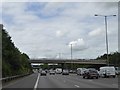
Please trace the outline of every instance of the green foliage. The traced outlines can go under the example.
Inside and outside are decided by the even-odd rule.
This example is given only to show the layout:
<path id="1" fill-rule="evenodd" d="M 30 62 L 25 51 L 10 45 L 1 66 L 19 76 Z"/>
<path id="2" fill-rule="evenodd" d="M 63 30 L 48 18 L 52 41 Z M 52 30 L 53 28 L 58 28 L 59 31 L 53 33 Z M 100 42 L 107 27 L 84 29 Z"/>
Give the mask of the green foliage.
<path id="1" fill-rule="evenodd" d="M 120 66 L 120 53 L 119 52 L 115 52 L 113 53 L 108 55 L 109 59 L 109 63 L 115 65 L 116 66 Z M 101 59 L 105 60 L 107 58 L 107 54 L 105 54 L 101 56 L 96 59 Z"/>
<path id="2" fill-rule="evenodd" d="M 48 69 L 49 65 L 48 67 L 48 64 L 45 64 L 41 67 L 44 69 Z"/>
<path id="3" fill-rule="evenodd" d="M 116 52 L 114 53 L 109 55 L 110 64 L 114 64 L 116 66 L 120 66 L 120 53 Z"/>
<path id="4" fill-rule="evenodd" d="M 5 77 L 10 76 L 23 74 L 27 73 L 32 72 L 32 70 L 31 66 L 29 62 L 29 58 L 25 53 L 21 53 L 18 49 L 18 48 L 15 47 L 13 42 L 12 42 L 11 38 L 8 34 L 3 28 L 2 31 L 2 76 Z"/>

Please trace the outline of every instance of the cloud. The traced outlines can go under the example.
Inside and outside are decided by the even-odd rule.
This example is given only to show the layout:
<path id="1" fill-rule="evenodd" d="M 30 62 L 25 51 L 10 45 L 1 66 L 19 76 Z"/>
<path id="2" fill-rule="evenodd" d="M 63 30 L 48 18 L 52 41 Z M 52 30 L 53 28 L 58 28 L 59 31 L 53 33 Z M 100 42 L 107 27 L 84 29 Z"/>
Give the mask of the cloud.
<path id="1" fill-rule="evenodd" d="M 103 2 L 99 3 L 95 3 L 91 2 L 91 3 L 86 2 L 79 3 L 81 2 L 73 3 L 65 2 L 57 3 L 51 2 L 53 3 L 46 2 L 48 3 L 40 2 L 36 2 L 14 3 L 10 2 L 12 3 L 3 3 L 2 11 L 3 9 L 2 15 L 3 23 L 8 32 L 12 38 L 13 41 L 18 48 L 23 52 L 27 53 L 30 57 L 30 58 L 35 57 L 53 57 L 58 53 L 66 53 L 65 57 L 69 59 L 70 53 L 70 48 L 67 48 L 66 43 L 69 42 L 73 44 L 73 50 L 76 51 L 83 51 L 82 54 L 76 54 L 80 52 L 78 52 L 73 56 L 76 58 L 88 58 L 91 54 L 91 58 L 97 57 L 98 55 L 103 54 L 105 38 L 104 35 L 105 30 L 104 29 L 104 22 L 103 18 L 98 18 L 94 17 L 94 14 L 102 14 L 100 13 L 109 14 L 117 14 L 118 10 L 117 3 L 111 4 L 113 3 L 107 3 Z M 110 31 L 109 38 L 110 48 L 110 52 L 116 50 L 117 48 L 117 32 L 118 28 L 117 23 L 118 18 L 109 18 L 108 29 L 108 34 Z M 92 47 L 93 51 L 92 54 L 90 51 Z M 100 49 L 98 53 L 96 55 L 96 53 L 98 49 Z"/>
<path id="2" fill-rule="evenodd" d="M 96 29 L 91 31 L 87 34 L 91 37 L 104 37 L 106 33 L 106 30 L 102 28 L 98 28 Z M 108 30 L 107 29 L 107 33 L 108 35 L 112 34 L 112 32 Z"/>
<path id="3" fill-rule="evenodd" d="M 60 30 L 56 31 L 56 36 L 58 37 L 62 37 L 68 34 L 68 30 L 63 29 L 65 30 Z"/>
<path id="4" fill-rule="evenodd" d="M 68 46 L 71 47 L 71 44 L 73 49 L 73 50 L 78 51 L 82 51 L 88 48 L 85 42 L 82 38 L 80 38 L 74 41 L 71 41 Z"/>
<path id="5" fill-rule="evenodd" d="M 100 36 L 104 34 L 105 32 L 105 30 L 99 28 L 90 32 L 89 33 L 88 35 L 90 36 L 94 36 L 92 37 L 96 36 Z"/>
<path id="6" fill-rule="evenodd" d="M 118 2 L 120 0 L 96 0 L 98 1 L 94 0 L 79 0 L 81 1 L 75 0 L 23 0 L 19 1 L 13 0 L 4 0 L 0 1 L 1 2 Z"/>

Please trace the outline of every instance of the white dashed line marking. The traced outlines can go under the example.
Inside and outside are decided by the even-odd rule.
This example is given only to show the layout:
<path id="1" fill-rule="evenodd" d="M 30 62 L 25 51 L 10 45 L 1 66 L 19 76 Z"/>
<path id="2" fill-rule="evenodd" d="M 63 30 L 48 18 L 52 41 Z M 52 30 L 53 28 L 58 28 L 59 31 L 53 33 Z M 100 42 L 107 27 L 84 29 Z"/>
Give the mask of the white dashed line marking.
<path id="1" fill-rule="evenodd" d="M 88 81 L 92 81 L 94 80 L 90 80 Z"/>
<path id="2" fill-rule="evenodd" d="M 74 86 L 78 88 L 81 86 L 75 85 Z"/>

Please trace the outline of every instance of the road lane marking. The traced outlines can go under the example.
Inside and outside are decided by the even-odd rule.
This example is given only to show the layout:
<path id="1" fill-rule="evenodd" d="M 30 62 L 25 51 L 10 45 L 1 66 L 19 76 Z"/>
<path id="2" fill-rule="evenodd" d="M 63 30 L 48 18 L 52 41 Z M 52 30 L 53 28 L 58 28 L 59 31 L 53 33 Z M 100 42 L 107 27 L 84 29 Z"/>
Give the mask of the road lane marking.
<path id="1" fill-rule="evenodd" d="M 38 89 L 37 88 L 40 76 L 40 74 L 39 72 L 37 79 L 36 84 L 35 82 L 34 90 Z"/>
<path id="2" fill-rule="evenodd" d="M 90 80 L 88 81 L 92 81 L 94 80 Z"/>
<path id="3" fill-rule="evenodd" d="M 74 86 L 78 88 L 81 86 L 75 85 Z"/>

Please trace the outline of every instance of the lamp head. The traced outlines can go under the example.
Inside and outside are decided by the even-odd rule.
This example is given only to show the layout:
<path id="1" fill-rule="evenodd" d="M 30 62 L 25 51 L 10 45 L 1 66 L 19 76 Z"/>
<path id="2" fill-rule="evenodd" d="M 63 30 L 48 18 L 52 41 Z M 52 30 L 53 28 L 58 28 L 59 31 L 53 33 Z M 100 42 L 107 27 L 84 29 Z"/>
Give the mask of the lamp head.
<path id="1" fill-rule="evenodd" d="M 96 13 L 95 16 L 98 16 Z"/>
<path id="2" fill-rule="evenodd" d="M 115 16 L 117 15 L 112 15 Z"/>

